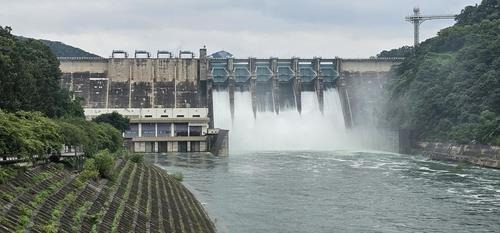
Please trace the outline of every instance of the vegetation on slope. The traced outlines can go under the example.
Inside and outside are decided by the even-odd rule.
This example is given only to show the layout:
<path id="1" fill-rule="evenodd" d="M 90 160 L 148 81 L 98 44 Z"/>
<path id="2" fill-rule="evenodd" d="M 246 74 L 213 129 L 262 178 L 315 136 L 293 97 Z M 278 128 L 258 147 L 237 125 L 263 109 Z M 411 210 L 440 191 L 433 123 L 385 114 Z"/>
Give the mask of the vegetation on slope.
<path id="1" fill-rule="evenodd" d="M 451 140 L 463 143 L 475 142 L 500 145 L 500 5 L 500 0 L 483 0 L 482 4 L 465 8 L 457 18 L 456 24 L 439 32 L 438 36 L 422 43 L 414 55 L 407 57 L 403 63 L 394 71 L 394 75 L 389 86 L 390 98 L 388 106 L 388 118 L 396 127 L 414 129 L 420 139 L 435 140 Z"/>
<path id="2" fill-rule="evenodd" d="M 154 232 L 215 232 L 214 226 L 201 205 L 187 189 L 180 183 L 160 169 L 152 165 L 143 163 L 137 163 L 108 154 L 112 159 L 111 172 L 114 176 L 114 180 L 103 179 L 97 182 L 99 173 L 97 167 L 92 165 L 94 160 L 87 160 L 84 171 L 77 173 L 52 165 L 38 167 L 18 175 L 16 179 L 0 185 L 0 232 L 7 232 Z"/>
<path id="3" fill-rule="evenodd" d="M 52 52 L 58 57 L 99 57 L 99 56 L 88 52 L 81 49 L 57 41 L 43 40 L 38 40 L 40 41 L 44 44 L 49 47 Z"/>
<path id="4" fill-rule="evenodd" d="M 27 112 L 21 111 L 14 113 L 7 113 L 0 110 L 0 156 L 17 156 L 23 158 L 28 158 L 34 155 L 41 155 L 61 150 L 62 145 L 82 148 L 86 155 L 90 156 L 101 150 L 108 149 L 112 152 L 118 151 L 122 146 L 122 140 L 121 132 L 110 125 L 105 123 L 101 123 L 89 122 L 82 118 L 68 118 L 52 119 L 45 117 L 39 112 Z"/>
<path id="5" fill-rule="evenodd" d="M 413 53 L 413 46 L 404 46 L 396 49 L 392 49 L 388 51 L 387 50 L 383 50 L 381 53 L 377 54 L 377 58 L 382 58 L 407 57 L 412 55 Z"/>

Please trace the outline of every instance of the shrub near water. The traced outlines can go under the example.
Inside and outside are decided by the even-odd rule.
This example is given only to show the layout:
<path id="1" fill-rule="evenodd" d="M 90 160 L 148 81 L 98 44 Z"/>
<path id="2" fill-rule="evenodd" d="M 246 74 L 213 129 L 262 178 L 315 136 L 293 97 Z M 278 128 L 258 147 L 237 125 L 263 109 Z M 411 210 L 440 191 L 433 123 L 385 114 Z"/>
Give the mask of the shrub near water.
<path id="1" fill-rule="evenodd" d="M 131 155 L 129 159 L 131 159 L 129 160 L 135 163 L 143 163 L 144 159 L 144 156 L 140 154 L 135 153 Z"/>

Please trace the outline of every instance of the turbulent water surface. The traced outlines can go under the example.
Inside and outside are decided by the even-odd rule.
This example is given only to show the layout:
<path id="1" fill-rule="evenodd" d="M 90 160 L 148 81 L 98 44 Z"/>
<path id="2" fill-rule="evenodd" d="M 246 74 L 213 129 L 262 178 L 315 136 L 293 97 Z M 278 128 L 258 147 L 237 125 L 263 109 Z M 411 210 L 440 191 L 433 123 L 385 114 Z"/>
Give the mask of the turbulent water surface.
<path id="1" fill-rule="evenodd" d="M 212 218 L 216 219 L 219 232 L 404 232 L 500 232 L 500 171 L 458 164 L 428 161 L 421 157 L 386 153 L 335 151 L 324 152 L 318 151 L 281 151 L 279 152 L 256 152 L 234 153 L 225 159 L 204 154 L 153 155 L 146 157 L 169 172 L 181 171 L 184 175 L 184 182 L 204 204 Z"/>

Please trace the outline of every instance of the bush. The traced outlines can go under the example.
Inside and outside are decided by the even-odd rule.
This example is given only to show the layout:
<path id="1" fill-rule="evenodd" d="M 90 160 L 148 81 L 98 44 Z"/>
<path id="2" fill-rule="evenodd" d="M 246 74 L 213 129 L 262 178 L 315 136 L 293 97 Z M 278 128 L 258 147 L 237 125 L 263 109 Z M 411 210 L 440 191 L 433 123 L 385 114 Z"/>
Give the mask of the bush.
<path id="1" fill-rule="evenodd" d="M 175 179 L 180 182 L 182 182 L 184 177 L 182 172 L 176 172 L 170 175 Z"/>
<path id="2" fill-rule="evenodd" d="M 112 179 L 113 177 L 113 170 L 115 159 L 108 150 L 104 150 L 97 153 L 94 157 L 95 163 L 97 170 L 102 178 Z"/>
<path id="3" fill-rule="evenodd" d="M 144 156 L 140 154 L 136 153 L 132 154 L 130 157 L 130 161 L 134 162 L 135 163 L 143 163 L 144 159 Z"/>
<path id="4" fill-rule="evenodd" d="M 11 177 L 12 177 L 17 174 L 17 170 L 14 168 L 10 166 L 0 166 L 0 184 L 4 183 L 6 181 Z"/>
<path id="5" fill-rule="evenodd" d="M 79 180 L 82 182 L 86 182 L 86 181 L 91 179 L 96 180 L 99 176 L 99 172 L 95 163 L 95 159 L 91 158 L 90 158 L 85 161 L 85 162 L 83 171 L 80 173 Z"/>

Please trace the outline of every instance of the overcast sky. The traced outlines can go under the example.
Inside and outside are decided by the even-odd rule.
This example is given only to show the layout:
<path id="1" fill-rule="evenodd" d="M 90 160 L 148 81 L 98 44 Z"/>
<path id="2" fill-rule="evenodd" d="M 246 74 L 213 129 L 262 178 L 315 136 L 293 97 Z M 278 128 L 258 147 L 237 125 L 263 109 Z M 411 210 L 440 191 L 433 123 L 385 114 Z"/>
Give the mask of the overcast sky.
<path id="1" fill-rule="evenodd" d="M 404 21 L 404 17 L 411 14 L 413 6 L 419 6 L 424 14 L 457 14 L 464 6 L 477 4 L 481 0 L 253 0 L 249 1 L 237 0 L 32 0 L 0 0 L 0 26 L 12 26 L 14 34 L 30 37 L 60 41 L 109 58 L 112 49 L 123 49 L 131 52 L 138 48 L 154 52 L 159 49 L 172 51 L 189 50 L 196 52 L 205 44 L 211 53 L 220 50 L 229 51 L 237 57 L 309 57 L 318 56 L 325 57 L 367 57 L 372 56 L 383 50 L 412 44 L 412 25 Z M 425 39 L 436 35 L 439 30 L 453 24 L 453 20 L 426 21 L 421 28 L 421 39 Z"/>

